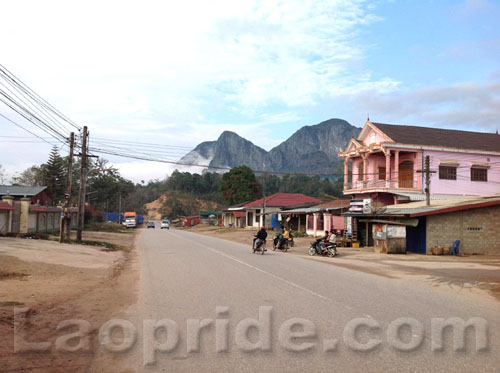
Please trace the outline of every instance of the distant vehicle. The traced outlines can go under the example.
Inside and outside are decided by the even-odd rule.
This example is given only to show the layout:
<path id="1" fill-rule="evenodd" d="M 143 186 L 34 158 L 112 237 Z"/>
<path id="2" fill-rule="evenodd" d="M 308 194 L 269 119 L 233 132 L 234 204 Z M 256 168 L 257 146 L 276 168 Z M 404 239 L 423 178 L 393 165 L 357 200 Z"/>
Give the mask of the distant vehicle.
<path id="1" fill-rule="evenodd" d="M 151 221 L 147 223 L 147 228 L 150 229 L 148 228 L 153 228 L 154 230 L 155 226 L 155 222 Z"/>
<path id="2" fill-rule="evenodd" d="M 162 220 L 161 223 L 161 229 L 165 229 L 163 228 L 169 229 L 170 223 L 170 221 L 168 220 Z"/>
<path id="3" fill-rule="evenodd" d="M 124 224 L 126 228 L 136 228 L 137 224 L 136 219 L 132 217 L 129 217 L 125 219 Z"/>

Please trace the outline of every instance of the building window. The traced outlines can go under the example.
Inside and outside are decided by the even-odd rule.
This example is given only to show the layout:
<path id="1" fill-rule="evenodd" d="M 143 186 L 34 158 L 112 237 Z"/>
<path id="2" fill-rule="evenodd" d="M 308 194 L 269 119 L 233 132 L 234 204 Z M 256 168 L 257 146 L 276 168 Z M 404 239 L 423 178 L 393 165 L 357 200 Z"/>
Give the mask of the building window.
<path id="1" fill-rule="evenodd" d="M 483 230 L 483 228 L 481 227 L 469 227 L 468 226 L 467 231 L 472 232 L 478 232 Z"/>
<path id="2" fill-rule="evenodd" d="M 363 181 L 364 175 L 363 176 L 364 161 L 360 161 L 358 165 L 358 181 Z"/>
<path id="3" fill-rule="evenodd" d="M 471 168 L 471 181 L 481 181 L 486 182 L 487 180 L 487 169 L 481 168 Z"/>
<path id="4" fill-rule="evenodd" d="M 259 213 L 260 215 L 260 210 L 257 209 L 255 212 L 255 223 L 259 223 L 260 222 L 260 218 Z"/>
<path id="5" fill-rule="evenodd" d="M 457 169 L 456 167 L 448 166 L 439 166 L 439 179 L 448 180 L 457 180 Z"/>
<path id="6" fill-rule="evenodd" d="M 378 180 L 385 180 L 386 176 L 386 168 L 384 167 L 378 167 Z"/>

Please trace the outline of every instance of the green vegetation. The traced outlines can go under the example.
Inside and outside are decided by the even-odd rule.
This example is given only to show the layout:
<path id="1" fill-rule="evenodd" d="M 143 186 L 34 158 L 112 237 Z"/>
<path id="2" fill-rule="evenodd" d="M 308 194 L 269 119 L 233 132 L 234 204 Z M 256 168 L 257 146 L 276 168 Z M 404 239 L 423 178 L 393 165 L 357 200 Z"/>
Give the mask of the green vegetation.
<path id="1" fill-rule="evenodd" d="M 0 302 L 0 307 L 9 307 L 18 306 L 22 306 L 25 304 L 20 302 L 14 301 L 3 301 L 5 302 Z"/>
<path id="2" fill-rule="evenodd" d="M 220 191 L 225 202 L 231 205 L 254 200 L 260 198 L 262 195 L 262 189 L 260 184 L 258 183 L 254 174 L 250 168 L 246 166 L 242 166 L 233 168 L 222 176 L 222 181 L 220 185 Z"/>
<path id="3" fill-rule="evenodd" d="M 122 224 L 107 222 L 103 223 L 97 222 L 93 222 L 86 225 L 85 228 L 86 231 L 110 232 L 115 233 L 124 233 L 129 234 L 133 233 L 133 230 L 128 229 L 124 226 Z"/>
<path id="4" fill-rule="evenodd" d="M 169 176 L 162 180 L 153 180 L 134 184 L 121 176 L 117 169 L 102 158 L 91 158 L 89 162 L 87 197 L 86 222 L 98 222 L 102 212 L 115 212 L 134 211 L 145 216 L 145 205 L 157 199 L 163 195 L 167 195 L 160 209 L 161 216 L 174 219 L 180 216 L 195 215 L 201 210 L 217 211 L 224 205 L 230 205 L 261 198 L 264 184 L 266 195 L 277 193 L 302 193 L 313 197 L 342 196 L 342 178 L 324 178 L 290 174 L 281 176 L 266 174 L 256 176 L 248 166 L 235 167 L 225 174 L 206 172 L 200 175 L 176 170 Z M 12 178 L 13 183 L 19 185 L 39 186 L 48 185 L 55 205 L 63 200 L 67 166 L 69 161 L 68 157 L 61 157 L 57 149 L 53 147 L 47 163 L 32 166 Z M 79 176 L 80 164 L 76 156 L 73 171 L 72 204 L 78 203 Z M 88 230 L 120 232 L 122 228 L 102 225 L 97 226 L 89 225 Z M 344 172 L 340 164 L 338 172 Z"/>

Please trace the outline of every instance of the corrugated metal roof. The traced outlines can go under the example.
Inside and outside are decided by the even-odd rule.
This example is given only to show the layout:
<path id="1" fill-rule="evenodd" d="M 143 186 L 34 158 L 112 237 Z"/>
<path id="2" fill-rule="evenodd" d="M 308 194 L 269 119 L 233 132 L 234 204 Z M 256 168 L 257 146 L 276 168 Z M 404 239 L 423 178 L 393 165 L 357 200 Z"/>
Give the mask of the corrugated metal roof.
<path id="1" fill-rule="evenodd" d="M 422 201 L 426 200 L 426 196 L 424 193 L 408 192 L 403 192 L 399 190 L 388 190 L 388 193 L 390 193 L 406 197 L 408 197 L 410 201 Z M 431 194 L 431 200 L 439 200 L 454 199 L 463 197 L 466 197 L 461 195 L 439 194 Z"/>
<path id="2" fill-rule="evenodd" d="M 288 210 L 284 210 L 279 213 L 284 214 L 301 213 L 312 213 L 322 211 L 322 209 L 313 207 L 309 207 L 311 208 L 300 208 Z"/>
<path id="3" fill-rule="evenodd" d="M 322 209 L 335 209 L 348 208 L 350 205 L 350 199 L 338 199 L 336 200 L 328 201 L 314 206 L 314 207 Z"/>
<path id="4" fill-rule="evenodd" d="M 8 194 L 12 196 L 34 196 L 40 193 L 46 189 L 48 187 L 44 186 L 20 186 L 4 185 L 0 185 L 0 195 L 6 195 Z"/>
<path id="5" fill-rule="evenodd" d="M 297 193 L 276 193 L 266 198 L 266 206 L 273 207 L 279 207 L 294 206 L 309 203 L 320 203 L 321 201 L 317 199 L 303 194 Z M 263 206 L 263 198 L 249 203 L 244 207 L 258 207 Z"/>
<path id="6" fill-rule="evenodd" d="M 459 209 L 463 207 L 474 208 L 474 205 L 481 205 L 490 203 L 495 204 L 500 204 L 500 195 L 490 196 L 458 197 L 441 200 L 431 200 L 431 205 L 427 206 L 425 201 L 414 202 L 402 204 L 386 206 L 385 214 L 392 215 L 411 215 L 420 214 L 424 215 L 427 213 L 435 213 L 442 210 L 455 209 Z"/>

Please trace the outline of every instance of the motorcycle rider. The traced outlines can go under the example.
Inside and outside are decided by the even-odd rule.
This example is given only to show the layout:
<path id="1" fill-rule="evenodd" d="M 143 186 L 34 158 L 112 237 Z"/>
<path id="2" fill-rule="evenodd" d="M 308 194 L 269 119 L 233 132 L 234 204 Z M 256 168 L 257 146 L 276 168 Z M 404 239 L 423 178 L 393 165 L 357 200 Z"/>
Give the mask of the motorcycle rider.
<path id="1" fill-rule="evenodd" d="M 326 249 L 329 237 L 329 231 L 325 231 L 325 235 L 323 238 L 319 238 L 317 241 L 317 252 L 320 254 L 322 254 Z"/>
<path id="2" fill-rule="evenodd" d="M 328 240 L 331 243 L 336 244 L 336 236 L 333 228 L 332 230 L 331 228 L 330 233 Z"/>
<path id="3" fill-rule="evenodd" d="M 278 243 L 277 248 L 280 248 L 283 244 L 287 243 L 290 237 L 288 228 L 286 227 L 284 227 L 280 238 Z"/>
<path id="4" fill-rule="evenodd" d="M 262 226 L 260 230 L 258 232 L 256 236 L 256 240 L 254 242 L 254 249 L 256 249 L 266 240 L 267 236 L 267 232 L 265 228 L 265 226 Z"/>

